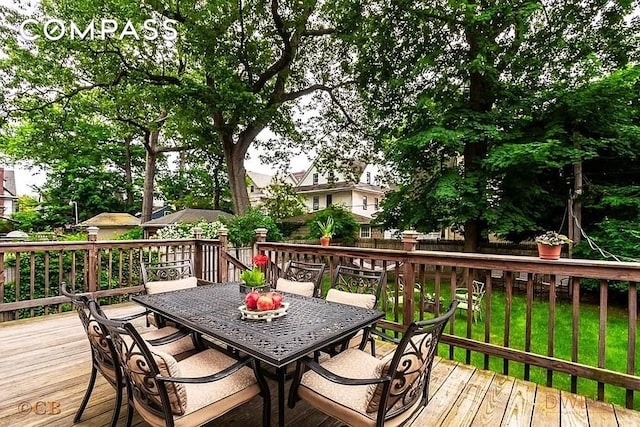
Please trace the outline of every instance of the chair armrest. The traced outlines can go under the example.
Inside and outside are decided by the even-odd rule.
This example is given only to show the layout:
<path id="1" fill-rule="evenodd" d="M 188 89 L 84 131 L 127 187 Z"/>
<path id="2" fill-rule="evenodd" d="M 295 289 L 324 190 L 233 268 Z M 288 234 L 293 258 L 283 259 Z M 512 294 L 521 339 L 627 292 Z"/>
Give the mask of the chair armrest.
<path id="1" fill-rule="evenodd" d="M 304 364 L 318 374 L 329 381 L 345 385 L 367 385 L 384 383 L 391 381 L 391 377 L 387 376 L 377 378 L 363 379 L 349 378 L 337 375 L 326 369 L 309 357 L 305 357 L 299 362 Z"/>
<path id="2" fill-rule="evenodd" d="M 151 340 L 146 340 L 147 344 L 154 346 L 163 345 L 174 342 L 185 337 L 190 336 L 192 332 L 185 329 L 180 329 L 175 332 L 164 337 Z"/>
<path id="3" fill-rule="evenodd" d="M 219 381 L 231 375 L 253 361 L 251 357 L 247 357 L 242 359 L 225 369 L 215 374 L 201 377 L 165 377 L 158 375 L 156 379 L 163 382 L 180 383 L 189 383 L 193 384 Z"/>
<path id="4" fill-rule="evenodd" d="M 372 328 L 369 332 L 372 334 L 377 336 L 386 341 L 392 342 L 396 344 L 399 344 L 401 340 L 393 337 L 391 337 L 383 333 L 382 332 Z"/>
<path id="5" fill-rule="evenodd" d="M 210 281 L 203 279 L 197 279 L 197 286 L 210 285 L 214 285 L 218 283 Z"/>
<path id="6" fill-rule="evenodd" d="M 147 312 L 146 311 L 122 317 L 120 317 L 114 318 L 116 317 L 110 317 L 110 319 L 116 321 L 127 322 L 141 317 L 146 316 Z"/>

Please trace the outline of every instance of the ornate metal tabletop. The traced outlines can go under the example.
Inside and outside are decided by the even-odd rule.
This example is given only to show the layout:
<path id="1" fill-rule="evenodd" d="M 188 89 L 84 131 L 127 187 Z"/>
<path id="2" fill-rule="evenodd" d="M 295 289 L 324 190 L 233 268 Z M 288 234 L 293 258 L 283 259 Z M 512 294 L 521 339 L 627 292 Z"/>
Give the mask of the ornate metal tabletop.
<path id="1" fill-rule="evenodd" d="M 366 326 L 370 325 L 384 316 L 383 312 L 348 305 L 329 302 L 321 299 L 284 293 L 284 300 L 290 302 L 287 314 L 268 322 L 261 320 L 242 320 L 238 307 L 243 304 L 244 295 L 239 293 L 238 283 L 201 286 L 172 292 L 135 296 L 133 300 L 153 311 L 204 334 L 218 339 L 277 368 L 282 367 L 306 354 L 322 348 L 331 343 L 339 341 Z"/>

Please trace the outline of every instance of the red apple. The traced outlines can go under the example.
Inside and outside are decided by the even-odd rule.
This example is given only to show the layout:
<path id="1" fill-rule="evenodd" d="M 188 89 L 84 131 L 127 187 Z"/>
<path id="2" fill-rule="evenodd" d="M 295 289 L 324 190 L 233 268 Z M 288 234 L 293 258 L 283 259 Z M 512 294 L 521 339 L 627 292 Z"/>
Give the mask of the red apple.
<path id="1" fill-rule="evenodd" d="M 244 301 L 247 309 L 254 310 L 257 308 L 257 302 L 261 295 L 260 293 L 254 290 L 254 291 L 249 292 L 246 296 Z"/>
<path id="2" fill-rule="evenodd" d="M 260 311 L 265 311 L 274 309 L 274 303 L 272 298 L 268 295 L 262 295 L 258 298 L 257 303 L 257 309 Z"/>
<path id="3" fill-rule="evenodd" d="M 274 308 L 275 309 L 279 308 L 281 305 L 283 297 L 279 292 L 270 292 L 269 294 L 273 300 Z"/>

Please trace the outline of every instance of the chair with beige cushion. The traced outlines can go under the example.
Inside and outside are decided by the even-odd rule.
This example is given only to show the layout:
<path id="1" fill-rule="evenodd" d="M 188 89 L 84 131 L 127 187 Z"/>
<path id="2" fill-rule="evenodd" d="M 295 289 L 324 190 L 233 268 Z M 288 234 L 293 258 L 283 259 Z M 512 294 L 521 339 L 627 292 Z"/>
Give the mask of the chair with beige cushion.
<path id="1" fill-rule="evenodd" d="M 88 386 L 80 406 L 74 418 L 75 423 L 79 422 L 88 403 L 94 387 L 98 371 L 116 391 L 116 402 L 110 426 L 116 426 L 120 411 L 122 400 L 122 393 L 125 383 L 118 359 L 112 349 L 110 340 L 96 322 L 89 309 L 89 301 L 94 300 L 89 293 L 80 294 L 71 292 L 65 283 L 61 283 L 60 289 L 62 294 L 72 300 L 86 333 L 90 344 L 92 356 L 92 368 Z M 147 343 L 166 353 L 178 356 L 194 350 L 194 344 L 190 334 L 170 327 L 160 329 L 147 332 L 143 336 Z M 145 311 L 138 314 L 117 319 L 119 321 L 128 321 L 145 316 Z M 106 317 L 98 304 L 95 308 L 102 316 Z"/>
<path id="2" fill-rule="evenodd" d="M 383 285 L 386 278 L 386 271 L 382 270 L 376 271 L 343 266 L 338 266 L 335 271 L 331 285 L 325 299 L 328 301 L 352 305 L 370 309 L 377 308 Z M 335 345 L 327 347 L 322 350 L 332 356 L 349 347 L 353 347 L 359 345 L 361 341 L 370 340 L 372 354 L 375 354 L 374 341 L 369 338 L 369 329 L 360 331 L 349 339 Z"/>
<path id="3" fill-rule="evenodd" d="M 483 300 L 485 293 L 485 283 L 473 279 L 471 289 L 471 309 L 472 319 L 475 323 L 478 318 L 482 321 L 482 312 Z M 455 299 L 458 303 L 457 308 L 460 310 L 469 311 L 469 290 L 466 288 L 455 288 Z"/>
<path id="4" fill-rule="evenodd" d="M 294 408 L 297 400 L 302 399 L 317 409 L 346 424 L 353 426 L 394 426 L 403 425 L 421 408 L 427 404 L 430 373 L 440 337 L 447 322 L 455 312 L 457 302 L 453 302 L 445 314 L 437 318 L 410 324 L 399 341 L 390 337 L 385 338 L 398 344 L 395 351 L 381 359 L 375 357 L 363 351 L 364 345 L 359 348 L 351 348 L 319 364 L 308 356 L 297 362 L 296 371 L 289 395 L 289 407 Z"/>
<path id="5" fill-rule="evenodd" d="M 268 387 L 255 359 L 248 357 L 241 358 L 220 348 L 208 348 L 179 361 L 170 354 L 149 346 L 130 322 L 113 321 L 100 316 L 95 310 L 96 305 L 92 302 L 90 306 L 91 312 L 100 326 L 112 339 L 114 348 L 127 380 L 127 389 L 130 408 L 134 408 L 146 422 L 152 426 L 182 426 L 187 427 L 203 425 L 260 395 L 263 399 L 263 426 L 270 426 L 270 395 Z"/>
<path id="6" fill-rule="evenodd" d="M 312 263 L 292 260 L 288 264 L 282 277 L 278 278 L 276 282 L 276 289 L 280 291 L 294 293 L 305 296 L 310 296 L 321 297 L 321 286 L 325 268 L 325 263 Z"/>
<path id="7" fill-rule="evenodd" d="M 181 289 L 192 288 L 198 286 L 198 280 L 193 274 L 193 269 L 191 260 L 185 260 L 167 261 L 145 264 L 141 263 L 141 273 L 146 294 L 152 294 L 173 291 Z M 166 320 L 157 314 L 150 313 L 148 317 L 148 322 L 156 326 L 161 327 L 166 326 Z M 173 323 L 172 326 L 178 326 Z"/>

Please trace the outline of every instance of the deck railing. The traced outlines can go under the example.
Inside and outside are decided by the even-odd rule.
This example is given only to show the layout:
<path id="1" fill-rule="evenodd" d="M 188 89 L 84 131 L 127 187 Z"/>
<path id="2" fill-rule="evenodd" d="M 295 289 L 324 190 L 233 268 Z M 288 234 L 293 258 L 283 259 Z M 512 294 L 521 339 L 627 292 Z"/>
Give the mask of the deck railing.
<path id="1" fill-rule="evenodd" d="M 327 263 L 330 275 L 340 265 L 358 265 L 368 268 L 387 270 L 389 277 L 382 299 L 382 305 L 392 304 L 391 315 L 377 325 L 391 331 L 400 331 L 414 319 L 423 319 L 435 315 L 426 311 L 425 292 L 433 293 L 437 302 L 442 295 L 450 299 L 456 288 L 467 288 L 469 297 L 468 306 L 472 306 L 471 298 L 474 279 L 485 283 L 484 303 L 481 308 L 482 320 L 476 324 L 470 310 L 452 319 L 442 341 L 449 345 L 448 357 L 452 358 L 462 350 L 464 362 L 469 363 L 481 356 L 479 366 L 509 374 L 516 368 L 525 380 L 531 380 L 532 369 L 542 369 L 538 376 L 546 371 L 546 385 L 552 388 L 564 373 L 569 376 L 569 390 L 578 392 L 578 378 L 595 381 L 594 393 L 599 400 L 605 400 L 605 385 L 621 387 L 625 390 L 622 404 L 634 408 L 634 391 L 640 390 L 640 379 L 636 362 L 638 355 L 637 340 L 637 283 L 640 279 L 640 264 L 570 259 L 551 261 L 528 256 L 513 256 L 442 252 L 417 251 L 415 236 L 405 234 L 403 250 L 388 250 L 345 247 L 327 247 L 259 242 L 256 248 L 269 256 L 274 264 L 268 273 L 275 276 L 292 259 Z M 586 279 L 597 280 L 599 301 L 589 305 L 597 324 L 586 324 L 581 312 L 586 306 L 581 300 L 581 281 Z M 628 295 L 626 310 L 609 307 L 608 299 L 610 284 L 628 281 Z M 626 348 L 626 366 L 620 370 L 608 369 L 607 350 Z M 625 336 L 611 336 L 607 331 L 608 324 L 626 322 Z M 557 355 L 556 347 L 569 347 L 569 355 Z M 567 322 L 566 316 L 559 317 L 559 307 L 569 316 L 570 328 L 558 322 Z M 541 312 L 545 321 L 540 324 L 534 324 L 534 308 L 539 320 Z M 431 304 L 436 315 L 447 307 Z M 492 306 L 492 302 L 505 309 L 497 311 Z M 499 290 L 495 283 L 499 271 L 500 275 Z M 500 368 L 495 365 L 496 358 L 502 361 Z M 424 285 L 417 289 L 415 283 Z"/>
<path id="2" fill-rule="evenodd" d="M 640 279 L 640 264 L 567 259 L 552 261 L 532 257 L 424 251 L 417 251 L 415 236 L 405 233 L 402 250 L 393 250 L 264 242 L 264 235 L 260 234 L 254 250 L 267 254 L 271 262 L 266 271 L 268 279 L 273 283 L 291 259 L 326 262 L 330 276 L 338 265 L 356 265 L 372 269 L 384 269 L 389 274 L 380 306 L 391 314 L 379 325 L 391 333 L 399 334 L 412 319 L 424 319 L 435 315 L 447 308 L 438 304 L 425 304 L 426 293 L 432 293 L 436 302 L 442 296 L 449 301 L 457 288 L 464 287 L 471 291 L 473 279 L 485 282 L 485 296 L 481 311 L 482 319 L 476 323 L 470 311 L 464 312 L 452 320 L 442 341 L 450 346 L 446 355 L 508 374 L 518 372 L 526 380 L 540 374 L 548 386 L 556 386 L 567 375 L 568 387 L 572 392 L 583 392 L 583 378 L 595 386 L 595 398 L 605 400 L 605 386 L 625 389 L 623 399 L 627 407 L 634 408 L 634 392 L 640 391 L 640 379 L 637 363 L 637 283 Z M 102 298 L 114 298 L 141 291 L 140 265 L 144 262 L 192 258 L 197 277 L 216 282 L 237 280 L 240 271 L 248 266 L 249 255 L 242 260 L 227 248 L 227 239 L 224 233 L 219 240 L 192 239 L 174 240 L 0 243 L 0 321 L 60 311 L 67 300 L 59 295 L 58 284 L 65 280 L 79 291 L 90 291 Z M 612 283 L 628 282 L 627 300 L 623 308 L 612 306 L 609 301 Z M 598 290 L 596 304 L 581 303 L 581 281 L 595 280 Z M 624 369 L 612 367 L 612 357 L 624 360 Z M 13 269 L 13 283 L 5 280 L 5 269 Z M 623 334 L 612 335 L 614 323 L 619 333 L 621 321 Z M 587 323 L 585 314 L 590 314 L 595 323 Z"/>

